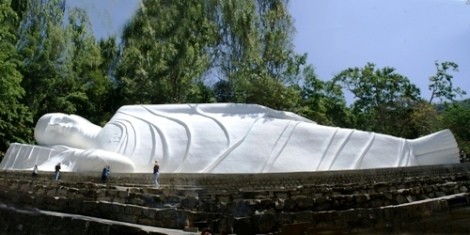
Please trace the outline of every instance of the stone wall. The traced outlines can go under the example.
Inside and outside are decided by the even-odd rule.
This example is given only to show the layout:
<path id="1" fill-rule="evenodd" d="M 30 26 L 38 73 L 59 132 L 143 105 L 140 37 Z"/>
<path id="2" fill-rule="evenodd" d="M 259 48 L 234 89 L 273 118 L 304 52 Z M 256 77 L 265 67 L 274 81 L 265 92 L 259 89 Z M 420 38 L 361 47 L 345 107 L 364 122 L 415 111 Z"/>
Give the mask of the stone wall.
<path id="1" fill-rule="evenodd" d="M 469 163 L 452 165 L 347 171 L 300 173 L 261 174 L 161 174 L 162 189 L 154 189 L 150 184 L 151 174 L 111 174 L 110 181 L 106 184 L 100 183 L 100 172 L 76 173 L 63 173 L 61 181 L 51 181 L 52 172 L 40 172 L 40 176 L 33 179 L 30 172 L 12 171 L 0 171 L 0 203 L 30 208 L 88 216 L 133 224 L 153 226 L 183 230 L 188 227 L 210 227 L 215 231 L 223 231 L 239 234 L 271 233 L 292 234 L 314 234 L 324 232 L 375 233 L 377 232 L 396 233 L 419 232 L 425 229 L 417 224 L 433 228 L 427 232 L 470 232 L 467 223 L 454 223 L 450 218 L 461 217 L 470 218 L 466 209 L 469 204 L 470 174 Z M 450 230 L 436 228 L 435 224 L 442 221 L 451 226 Z M 2 220 L 17 224 L 19 220 L 9 217 Z M 19 214 L 20 219 L 27 215 Z"/>
<path id="2" fill-rule="evenodd" d="M 111 221 L 97 221 L 89 219 L 83 217 L 69 216 L 58 213 L 50 214 L 40 212 L 36 210 L 25 210 L 8 207 L 4 205 L 0 205 L 0 234 L 43 234 L 66 235 L 100 234 L 126 234 L 130 235 L 134 234 L 163 235 L 168 233 L 144 230 L 136 226 L 120 223 L 114 223 Z"/>
<path id="3" fill-rule="evenodd" d="M 165 185 L 182 187 L 186 186 L 193 187 L 216 188 L 257 188 L 288 187 L 315 184 L 342 184 L 353 183 L 366 184 L 380 182 L 392 182 L 408 178 L 419 177 L 437 177 L 470 172 L 470 163 L 463 163 L 459 164 L 422 166 L 395 168 L 384 168 L 357 170 L 327 171 L 313 172 L 275 173 L 251 174 L 205 174 L 193 173 L 189 174 L 179 173 L 162 173 L 160 177 L 160 182 Z M 146 174 L 142 173 L 113 173 L 111 168 L 110 183 L 141 184 L 150 184 L 152 176 L 151 173 Z M 99 182 L 100 178 L 101 172 L 83 172 L 77 173 L 61 172 L 61 181 L 82 182 Z M 20 171 L 0 171 L 0 177 L 19 179 L 23 178 L 30 179 L 30 172 Z M 52 178 L 53 171 L 41 171 L 38 179 L 48 180 Z"/>

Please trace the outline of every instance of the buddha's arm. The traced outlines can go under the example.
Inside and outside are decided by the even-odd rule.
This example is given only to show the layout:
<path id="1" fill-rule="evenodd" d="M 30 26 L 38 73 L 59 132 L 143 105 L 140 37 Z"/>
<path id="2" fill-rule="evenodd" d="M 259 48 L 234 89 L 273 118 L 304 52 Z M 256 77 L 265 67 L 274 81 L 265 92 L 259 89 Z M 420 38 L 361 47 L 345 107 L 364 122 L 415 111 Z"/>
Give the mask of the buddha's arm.
<path id="1" fill-rule="evenodd" d="M 46 162 L 39 167 L 45 169 L 53 169 L 53 165 L 57 164 L 59 161 L 62 165 L 62 170 L 65 171 L 79 172 L 88 171 L 101 171 L 108 164 L 113 172 L 134 172 L 134 164 L 129 158 L 119 154 L 103 150 L 97 149 L 83 150 L 81 149 L 69 148 L 56 155 L 51 158 Z"/>

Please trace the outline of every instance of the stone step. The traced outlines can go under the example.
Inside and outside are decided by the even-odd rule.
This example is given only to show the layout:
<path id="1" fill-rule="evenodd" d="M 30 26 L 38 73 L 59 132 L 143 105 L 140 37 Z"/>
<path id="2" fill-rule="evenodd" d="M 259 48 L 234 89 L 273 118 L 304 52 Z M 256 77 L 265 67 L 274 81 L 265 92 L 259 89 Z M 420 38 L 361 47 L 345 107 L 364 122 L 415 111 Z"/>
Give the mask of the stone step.
<path id="1" fill-rule="evenodd" d="M 391 190 L 377 193 L 362 193 L 352 190 L 343 190 L 354 193 L 346 195 L 319 188 L 318 192 L 301 188 L 296 190 L 267 192 L 260 190 L 254 191 L 224 192 L 218 193 L 214 192 L 210 193 L 204 190 L 194 191 L 187 189 L 163 189 L 111 186 L 96 184 L 75 184 L 58 182 L 44 185 L 35 185 L 30 181 L 3 180 L 2 186 L 9 185 L 8 190 L 22 191 L 37 197 L 45 196 L 66 198 L 76 200 L 105 201 L 157 208 L 169 207 L 194 210 L 199 210 L 207 212 L 217 212 L 218 208 L 225 208 L 227 203 L 236 204 L 241 203 L 252 211 L 272 208 L 289 211 L 300 210 L 323 210 L 328 209 L 337 210 L 353 208 L 372 208 L 381 206 L 394 205 L 468 191 L 469 181 L 441 183 L 406 189 Z M 70 188 L 66 186 L 81 187 L 83 188 Z M 395 189 L 394 186 L 388 189 Z"/>
<path id="2" fill-rule="evenodd" d="M 93 200 L 88 202 L 86 197 L 80 197 L 46 193 L 36 194 L 31 191 L 5 191 L 0 193 L 0 201 L 8 201 L 18 205 L 27 205 L 53 211 L 86 215 L 132 223 L 182 229 L 189 224 L 194 214 L 216 216 L 233 220 L 235 218 L 250 218 L 261 212 L 272 211 L 277 214 L 299 213 L 303 211 L 311 212 L 326 211 L 339 211 L 369 209 L 418 201 L 423 201 L 423 199 L 413 199 L 413 196 L 424 194 L 419 188 L 415 190 L 399 190 L 395 192 L 390 192 L 390 198 L 382 193 L 366 195 L 337 195 L 329 197 L 320 197 L 316 198 L 305 196 L 291 197 L 281 201 L 269 199 L 239 199 L 227 202 L 216 201 L 212 202 L 202 202 L 195 198 L 189 202 L 176 201 L 174 205 L 164 205 L 160 202 L 152 205 L 139 206 L 116 202 Z M 456 193 L 456 183 L 446 183 L 440 186 L 448 189 L 449 194 Z M 389 203 L 392 198 L 401 196 L 402 202 Z M 123 199 L 129 197 L 126 191 L 121 191 Z M 94 189 L 85 188 L 78 191 L 90 192 Z M 434 197 L 446 195 L 443 191 L 441 195 L 433 192 Z M 63 192 L 69 190 L 57 184 Z M 169 197 L 180 198 L 175 195 L 169 194 Z M 431 189 L 440 189 L 439 185 Z"/>
<path id="3" fill-rule="evenodd" d="M 186 232 L 182 230 L 162 228 L 157 227 L 140 225 L 89 216 L 34 209 L 21 209 L 10 206 L 4 204 L 0 204 L 0 234 L 60 234 L 68 235 L 99 234 L 135 234 L 164 235 L 193 235 L 198 234 L 193 232 Z"/>
<path id="4" fill-rule="evenodd" d="M 393 182 L 397 180 L 404 180 L 416 178 L 423 178 L 458 177 L 459 174 L 468 176 L 470 169 L 470 163 L 462 163 L 458 164 L 440 165 L 392 168 L 386 168 L 355 170 L 331 171 L 309 172 L 277 173 L 253 174 L 196 174 L 162 173 L 160 177 L 160 183 L 169 187 L 183 186 L 209 188 L 217 188 L 235 190 L 245 187 L 250 187 L 254 189 L 263 189 L 263 187 L 284 187 L 289 188 L 303 185 L 328 184 L 334 185 L 343 184 L 360 184 L 365 185 L 380 182 Z M 122 173 L 112 173 L 109 180 L 109 184 L 120 184 L 124 183 L 142 185 L 149 185 L 153 176 L 149 173 L 134 173 L 130 174 Z M 83 172 L 77 173 L 63 172 L 61 180 L 65 182 L 89 182 L 100 183 L 100 172 Z M 0 177 L 16 179 L 31 179 L 31 171 L 0 171 Z M 52 172 L 46 172 L 42 171 L 37 178 L 39 180 L 51 180 L 52 176 Z"/>
<path id="5" fill-rule="evenodd" d="M 68 213 L 143 225 L 148 225 L 179 229 L 209 226 L 217 231 L 222 230 L 244 234 L 267 232 L 275 233 L 300 228 L 313 234 L 338 231 L 358 232 L 375 227 L 381 229 L 369 231 L 385 231 L 391 226 L 402 227 L 408 220 L 421 222 L 423 218 L 420 212 L 439 216 L 435 209 L 444 208 L 444 214 L 455 209 L 468 208 L 468 195 L 446 199 L 449 195 L 457 195 L 468 192 L 470 175 L 469 164 L 461 165 L 351 171 L 310 173 L 262 174 L 162 174 L 162 189 L 154 189 L 149 183 L 150 174 L 114 174 L 108 183 L 102 184 L 95 173 L 64 173 L 61 181 L 52 181 L 45 172 L 33 180 L 29 172 L 0 172 L 0 203 L 34 207 L 58 213 Z M 385 214 L 391 218 L 392 223 L 372 218 L 387 218 Z M 323 218 L 330 218 L 330 222 L 321 222 Z M 394 211 L 408 214 L 402 216 Z M 446 208 L 437 202 L 445 203 Z"/>

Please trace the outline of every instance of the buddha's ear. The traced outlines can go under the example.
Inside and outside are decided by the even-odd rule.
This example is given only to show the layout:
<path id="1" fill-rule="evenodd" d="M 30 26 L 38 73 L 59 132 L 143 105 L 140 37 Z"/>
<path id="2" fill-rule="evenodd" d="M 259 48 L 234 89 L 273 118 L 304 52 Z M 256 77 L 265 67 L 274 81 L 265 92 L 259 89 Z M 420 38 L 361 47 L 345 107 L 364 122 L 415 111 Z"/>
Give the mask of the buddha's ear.
<path id="1" fill-rule="evenodd" d="M 50 131 L 59 132 L 61 132 L 63 128 L 64 126 L 65 128 L 65 124 L 63 123 L 48 123 L 46 129 Z"/>

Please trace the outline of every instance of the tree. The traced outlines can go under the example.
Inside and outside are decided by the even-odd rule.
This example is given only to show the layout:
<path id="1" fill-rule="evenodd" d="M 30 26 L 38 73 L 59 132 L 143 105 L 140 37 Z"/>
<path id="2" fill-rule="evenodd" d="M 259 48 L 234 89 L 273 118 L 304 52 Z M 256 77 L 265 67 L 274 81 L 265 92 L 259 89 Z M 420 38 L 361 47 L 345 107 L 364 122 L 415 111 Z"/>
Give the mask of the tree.
<path id="1" fill-rule="evenodd" d="M 321 124 L 343 127 L 347 127 L 351 126 L 352 118 L 350 111 L 347 107 L 341 87 L 333 81 L 323 81 L 317 78 L 313 68 L 310 64 L 303 69 L 303 85 L 301 91 L 301 99 L 302 99 L 300 108 L 297 108 L 296 112 L 301 114 Z"/>
<path id="2" fill-rule="evenodd" d="M 19 29 L 19 39 L 17 45 L 17 49 L 22 58 L 22 64 L 21 71 L 24 76 L 22 84 L 26 92 L 23 102 L 30 107 L 36 120 L 45 113 L 58 112 L 79 114 L 95 122 L 100 123 L 112 112 L 107 103 L 112 88 L 110 79 L 107 75 L 109 68 L 103 65 L 103 60 L 100 46 L 94 37 L 88 17 L 84 10 L 76 8 L 71 9 L 66 12 L 64 0 L 45 0 L 41 1 L 29 1 Z M 67 22 L 65 18 L 67 14 Z"/>
<path id="3" fill-rule="evenodd" d="M 395 72 L 395 69 L 388 67 L 380 69 L 375 69 L 375 64 L 367 63 L 365 67 L 361 68 L 356 67 L 347 69 L 339 73 L 334 79 L 341 84 L 355 96 L 355 100 L 352 106 L 353 112 L 356 118 L 355 128 L 372 131 L 410 138 L 417 137 L 407 132 L 410 123 L 415 104 L 420 100 L 420 90 L 405 77 Z"/>
<path id="4" fill-rule="evenodd" d="M 207 51 L 216 40 L 214 24 L 209 19 L 208 15 L 211 11 L 208 7 L 208 2 L 194 0 L 184 1 L 143 0 L 140 8 L 129 24 L 125 27 L 122 42 L 122 55 L 117 68 L 116 78 L 118 82 L 118 92 L 123 97 L 122 104 L 149 103 L 180 103 L 188 101 L 197 89 L 201 88 L 199 85 L 210 64 L 210 58 Z"/>
<path id="5" fill-rule="evenodd" d="M 16 53 L 15 44 L 17 39 L 16 34 L 17 16 L 10 6 L 11 2 L 8 0 L 2 0 L 0 3 L 0 78 L 0 157 L 2 157 L 11 142 L 31 142 L 31 129 L 32 119 L 27 107 L 19 102 L 24 95 L 24 89 L 20 86 L 22 77 L 18 69 L 20 62 Z"/>
<path id="6" fill-rule="evenodd" d="M 66 79 L 68 78 L 71 71 L 66 62 L 69 61 L 66 43 L 65 31 L 63 27 L 64 23 L 64 0 L 44 0 L 42 1 L 28 1 L 28 5 L 19 28 L 19 37 L 17 45 L 17 50 L 21 57 L 21 65 L 20 70 L 24 77 L 22 85 L 26 92 L 23 101 L 31 110 L 36 121 L 41 114 L 52 112 L 69 112 L 74 110 L 66 100 L 70 90 Z"/>
<path id="7" fill-rule="evenodd" d="M 292 21 L 287 9 L 287 1 L 283 0 L 270 1 L 266 0 L 190 1 L 180 2 L 157 0 L 145 0 L 135 17 L 125 28 L 122 41 L 122 56 L 117 67 L 118 92 L 123 97 L 122 104 L 137 103 L 168 103 L 194 101 L 200 99 L 211 100 L 195 94 L 203 93 L 208 79 L 217 80 L 213 88 L 214 94 L 219 101 L 256 103 L 279 109 L 292 109 L 299 101 L 299 90 L 295 88 L 295 79 L 299 73 L 299 66 L 305 63 L 305 57 L 294 54 L 291 38 L 293 30 Z"/>
<path id="8" fill-rule="evenodd" d="M 12 0 L 6 2 L 11 2 L 11 6 L 12 10 L 16 13 L 17 17 L 16 23 L 17 23 L 16 27 L 20 26 L 19 25 L 19 21 L 20 23 L 23 18 L 23 16 L 26 11 L 27 7 L 27 0 L 17 0 L 11 1 Z"/>
<path id="9" fill-rule="evenodd" d="M 72 113 L 77 113 L 87 118 L 96 123 L 100 123 L 108 120 L 112 111 L 108 105 L 108 100 L 111 93 L 112 85 L 108 72 L 112 64 L 113 57 L 115 53 L 113 46 L 115 46 L 112 38 L 98 44 L 93 34 L 88 16 L 84 10 L 75 8 L 68 11 L 68 23 L 66 27 L 67 51 L 67 58 L 72 58 L 68 64 L 71 72 L 65 81 L 68 81 L 68 85 L 70 90 L 67 96 L 65 96 L 64 102 L 68 102 L 68 107 L 73 107 Z M 103 55 L 101 51 L 101 46 L 108 50 L 111 55 Z M 109 61 L 104 61 L 104 56 L 112 58 L 105 58 Z"/>
<path id="10" fill-rule="evenodd" d="M 455 137 L 459 145 L 460 149 L 464 150 L 467 154 L 470 153 L 470 108 L 463 103 L 454 103 L 447 108 L 441 115 L 441 128 L 447 128 L 451 130 Z"/>
<path id="11" fill-rule="evenodd" d="M 459 147 L 468 153 L 470 150 L 470 132 L 468 131 L 470 114 L 470 107 L 466 105 L 465 101 L 461 102 L 455 101 L 456 96 L 465 96 L 466 92 L 460 88 L 453 85 L 453 75 L 449 73 L 449 69 L 454 72 L 458 71 L 458 66 L 456 63 L 448 61 L 440 63 L 435 62 L 436 70 L 436 74 L 429 78 L 430 83 L 429 88 L 431 95 L 428 105 L 432 105 L 434 106 L 434 110 L 435 114 L 428 115 L 423 118 L 424 122 L 430 123 L 432 130 L 444 129 L 445 128 L 450 129 L 453 133 L 459 145 Z M 434 105 L 432 103 L 435 98 L 439 99 L 441 103 Z"/>
<path id="12" fill-rule="evenodd" d="M 429 80 L 430 80 L 429 89 L 431 92 L 431 96 L 429 102 L 431 104 L 434 98 L 439 98 L 441 101 L 446 100 L 453 101 L 456 96 L 462 96 L 466 94 L 466 92 L 460 88 L 453 86 L 453 76 L 447 72 L 450 68 L 453 71 L 458 71 L 458 66 L 456 63 L 447 61 L 439 64 L 436 60 L 435 64 L 436 68 L 436 75 L 430 77 Z"/>
<path id="13" fill-rule="evenodd" d="M 219 84 L 229 85 L 224 88 L 229 94 L 222 96 L 234 102 L 256 103 L 279 109 L 291 109 L 298 104 L 299 96 L 298 89 L 294 88 L 297 82 L 293 79 L 299 75 L 299 67 L 305 63 L 306 55 L 297 55 L 293 52 L 292 39 L 293 28 L 292 21 L 287 9 L 287 1 L 277 0 L 273 1 L 263 0 L 254 1 L 246 0 L 238 1 L 230 0 L 228 1 L 217 1 L 215 8 L 217 25 L 219 30 L 219 37 L 218 46 L 214 49 L 215 55 L 214 66 L 221 74 L 221 80 L 227 81 Z"/>
<path id="14" fill-rule="evenodd" d="M 442 129 L 441 127 L 439 113 L 435 105 L 429 103 L 423 99 L 416 103 L 413 107 L 410 118 L 409 123 L 406 127 L 406 131 L 407 135 L 413 137 L 417 137 L 433 133 Z"/>
<path id="15" fill-rule="evenodd" d="M 114 35 L 108 38 L 100 40 L 99 43 L 101 54 L 102 62 L 100 66 L 100 70 L 102 71 L 108 80 L 109 90 L 105 96 L 106 98 L 100 97 L 100 104 L 96 104 L 96 110 L 102 110 L 101 120 L 96 120 L 96 123 L 103 123 L 109 120 L 116 110 L 118 110 L 120 106 L 120 98 L 118 92 L 118 84 L 116 81 L 115 71 L 119 58 L 119 46 Z M 94 100 L 97 98 L 91 98 Z"/>

